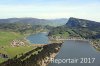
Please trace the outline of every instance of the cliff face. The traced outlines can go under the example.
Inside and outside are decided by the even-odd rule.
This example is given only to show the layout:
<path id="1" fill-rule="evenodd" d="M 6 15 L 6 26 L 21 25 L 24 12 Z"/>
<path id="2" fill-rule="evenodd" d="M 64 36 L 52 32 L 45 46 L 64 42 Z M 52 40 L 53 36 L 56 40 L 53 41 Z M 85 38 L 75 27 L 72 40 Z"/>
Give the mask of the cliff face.
<path id="1" fill-rule="evenodd" d="M 100 28 L 100 23 L 98 22 L 88 20 L 84 19 L 80 19 L 71 17 L 72 18 L 69 18 L 68 22 L 66 24 L 67 26 L 72 27 L 86 27 L 90 29 L 95 28 Z"/>

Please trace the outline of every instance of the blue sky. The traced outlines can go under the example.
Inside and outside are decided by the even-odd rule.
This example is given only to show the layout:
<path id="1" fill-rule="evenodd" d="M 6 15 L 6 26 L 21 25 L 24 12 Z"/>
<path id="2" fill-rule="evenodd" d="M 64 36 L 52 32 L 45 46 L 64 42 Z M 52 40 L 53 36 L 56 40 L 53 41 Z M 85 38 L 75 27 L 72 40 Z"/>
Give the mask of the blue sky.
<path id="1" fill-rule="evenodd" d="M 0 18 L 5 18 L 20 17 L 26 17 L 41 18 L 51 19 L 54 18 L 66 18 L 73 17 L 86 19 L 98 21 L 100 22 L 100 0 L 0 0 Z"/>

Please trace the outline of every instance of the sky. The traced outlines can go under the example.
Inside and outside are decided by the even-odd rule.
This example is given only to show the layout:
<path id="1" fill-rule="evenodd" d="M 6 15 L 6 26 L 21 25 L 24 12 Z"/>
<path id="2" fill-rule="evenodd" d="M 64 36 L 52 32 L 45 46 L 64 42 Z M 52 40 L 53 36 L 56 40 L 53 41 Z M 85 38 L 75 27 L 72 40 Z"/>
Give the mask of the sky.
<path id="1" fill-rule="evenodd" d="M 12 18 L 17 17 L 15 18 L 28 17 L 39 18 L 44 19 L 48 19 L 63 18 L 75 17 L 78 18 L 87 19 L 100 22 L 100 0 L 0 0 L 0 18 Z"/>

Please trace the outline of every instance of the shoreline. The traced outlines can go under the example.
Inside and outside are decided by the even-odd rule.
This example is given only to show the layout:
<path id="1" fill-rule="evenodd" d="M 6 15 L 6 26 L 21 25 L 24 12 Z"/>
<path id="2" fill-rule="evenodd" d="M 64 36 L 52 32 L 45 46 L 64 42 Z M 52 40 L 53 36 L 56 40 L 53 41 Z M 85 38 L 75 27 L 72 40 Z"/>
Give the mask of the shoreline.
<path id="1" fill-rule="evenodd" d="M 98 46 L 93 41 L 92 39 L 84 39 L 84 38 L 68 38 L 66 39 L 66 38 L 63 39 L 62 37 L 61 39 L 55 39 L 53 38 L 53 39 L 51 39 L 48 37 L 50 40 L 54 40 L 55 42 L 62 41 L 62 42 L 67 40 L 74 40 L 74 41 L 88 41 L 97 51 L 100 51 L 100 50 L 98 50 Z M 27 38 L 27 36 L 24 38 L 28 44 L 33 46 L 42 46 L 47 44 L 33 44 L 33 43 L 31 43 Z M 37 32 L 32 34 L 36 34 L 41 32 Z M 47 33 L 47 32 L 42 32 L 42 33 Z M 31 34 L 30 35 L 31 35 Z M 29 36 L 29 35 L 28 35 Z M 52 42 L 52 41 L 51 41 Z"/>
<path id="2" fill-rule="evenodd" d="M 80 38 L 69 38 L 65 39 L 67 38 L 62 39 L 64 38 L 58 39 L 53 39 L 55 38 L 51 39 L 48 37 L 51 41 L 52 43 L 52 40 L 56 42 L 60 41 L 64 42 L 63 41 L 69 40 L 80 41 L 88 41 L 98 52 L 98 48 L 97 47 L 99 46 L 96 46 L 92 39 L 88 39 Z M 30 34 L 28 34 L 28 35 L 24 37 L 24 39 L 29 45 L 34 46 L 43 46 L 47 44 L 34 44 L 30 42 L 27 38 L 29 35 L 40 33 L 48 33 L 46 32 L 39 32 L 38 30 L 38 32 Z M 99 49 L 99 51 L 100 51 L 100 50 Z"/>
<path id="3" fill-rule="evenodd" d="M 51 51 L 54 53 L 50 53 L 50 56 L 45 56 L 44 59 L 41 60 L 40 63 L 41 61 L 41 66 L 47 66 L 51 63 L 51 59 L 55 59 L 55 58 L 58 54 L 62 46 L 62 43 L 61 46 L 60 46 L 53 48 L 55 50 Z M 50 45 L 49 43 L 48 45 Z M 59 44 L 58 43 L 58 45 L 59 45 Z M 55 52 L 56 51 L 58 52 Z"/>
<path id="4" fill-rule="evenodd" d="M 97 43 L 97 40 L 95 44 L 95 40 L 91 40 L 93 41 L 90 41 L 91 45 L 99 52 L 100 52 L 100 46 L 98 41 Z"/>
<path id="5" fill-rule="evenodd" d="M 86 39 L 54 39 L 57 40 L 61 40 L 59 41 L 63 40 L 61 41 L 68 40 L 73 40 L 78 41 L 76 40 L 83 41 L 90 41 Z"/>
<path id="6" fill-rule="evenodd" d="M 93 39 L 77 39 L 77 38 L 66 39 L 65 38 L 63 39 L 62 37 L 61 39 L 55 39 L 53 38 L 53 39 L 51 39 L 52 41 L 66 41 L 66 40 L 72 40 L 72 41 L 88 41 L 90 45 L 91 44 L 93 48 L 96 49 L 97 51 L 100 51 L 100 45 L 99 45 L 99 42 L 95 41 L 97 39 L 93 40 Z M 95 42 L 94 41 L 95 41 Z"/>
<path id="7" fill-rule="evenodd" d="M 49 33 L 47 32 L 43 32 L 37 31 L 37 32 L 30 34 L 26 34 L 24 38 L 23 38 L 26 42 L 27 43 L 29 44 L 27 45 L 34 46 L 43 46 L 48 44 L 34 44 L 30 42 L 27 38 L 28 36 L 33 35 L 40 33 Z"/>

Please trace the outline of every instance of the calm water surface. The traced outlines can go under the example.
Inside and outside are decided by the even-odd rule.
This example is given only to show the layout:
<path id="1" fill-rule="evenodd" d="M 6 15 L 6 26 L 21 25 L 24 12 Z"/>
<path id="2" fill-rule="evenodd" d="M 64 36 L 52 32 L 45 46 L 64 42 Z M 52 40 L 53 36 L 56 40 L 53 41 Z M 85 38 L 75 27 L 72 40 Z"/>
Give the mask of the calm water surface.
<path id="1" fill-rule="evenodd" d="M 76 58 L 80 60 L 76 63 L 63 63 L 59 64 L 55 63 L 52 63 L 48 66 L 100 66 L 100 53 L 95 50 L 89 43 L 90 42 L 80 41 L 65 41 L 63 44 L 63 45 L 59 53 L 56 57 L 55 59 L 70 59 L 68 58 L 73 59 L 75 59 Z M 81 61 L 80 57 L 81 58 L 95 58 L 94 63 L 80 63 Z M 92 62 L 92 59 L 91 60 Z"/>
<path id="2" fill-rule="evenodd" d="M 33 34 L 27 37 L 27 39 L 31 42 L 29 43 L 36 44 L 48 44 L 49 42 L 49 40 L 47 36 L 47 33 L 40 32 L 42 33 Z"/>
<path id="3" fill-rule="evenodd" d="M 48 65 L 51 66 L 100 66 L 100 52 L 98 52 L 91 46 L 89 42 L 81 41 L 74 41 L 68 40 L 70 41 L 65 41 L 62 46 L 62 48 L 61 48 L 59 53 L 56 57 L 55 59 L 70 59 L 68 58 L 72 59 L 76 59 L 74 58 L 79 59 L 78 63 L 72 63 L 74 64 L 68 63 L 60 63 L 62 64 L 52 63 Z M 33 44 L 48 44 L 49 42 L 49 40 L 47 36 L 47 33 L 37 33 L 39 34 L 34 34 L 27 37 L 28 40 Z M 95 58 L 95 59 L 94 63 L 80 63 L 81 59 L 80 61 L 80 58 Z"/>

